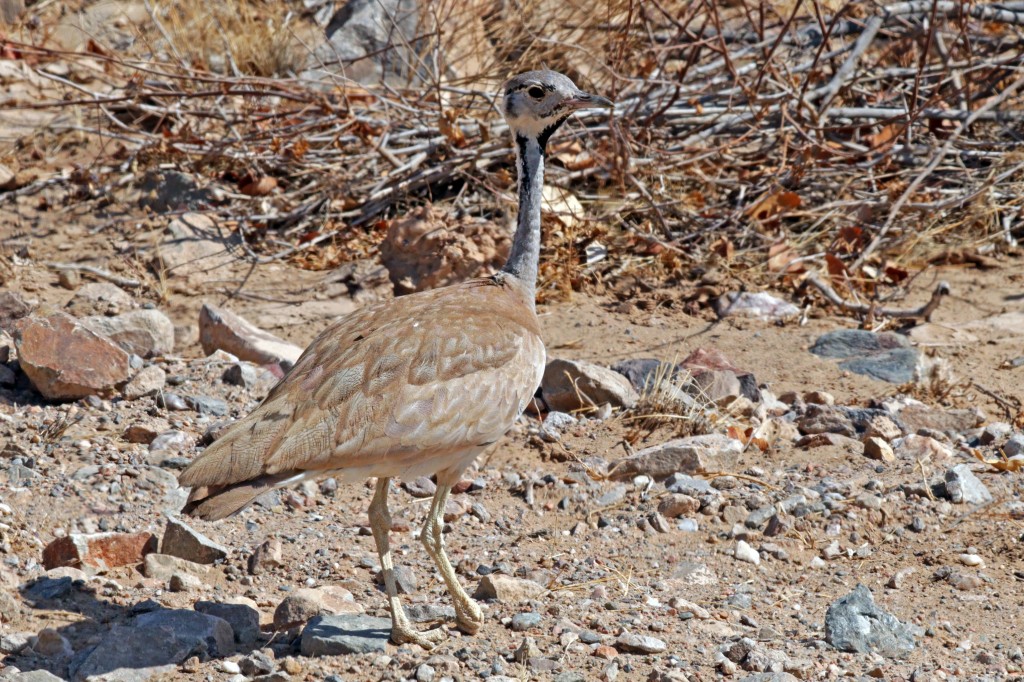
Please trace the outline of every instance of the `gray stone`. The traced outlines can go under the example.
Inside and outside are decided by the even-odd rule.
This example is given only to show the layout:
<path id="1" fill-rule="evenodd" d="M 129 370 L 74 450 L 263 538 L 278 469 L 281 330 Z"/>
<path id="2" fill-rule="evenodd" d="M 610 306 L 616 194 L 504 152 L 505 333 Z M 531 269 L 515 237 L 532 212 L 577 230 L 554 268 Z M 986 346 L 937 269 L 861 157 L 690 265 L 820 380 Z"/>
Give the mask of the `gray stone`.
<path id="1" fill-rule="evenodd" d="M 667 648 L 667 644 L 663 640 L 650 636 L 639 635 L 634 633 L 624 632 L 616 640 L 616 646 L 621 649 L 628 652 L 643 653 L 651 654 L 664 652 Z"/>
<path id="2" fill-rule="evenodd" d="M 141 369 L 121 390 L 123 396 L 128 400 L 135 400 L 145 396 L 155 395 L 164 388 L 166 381 L 166 373 L 162 368 L 156 365 L 149 365 Z"/>
<path id="3" fill-rule="evenodd" d="M 983 504 L 993 501 L 993 496 L 984 484 L 980 481 L 967 464 L 959 464 L 946 471 L 945 478 L 945 486 L 947 494 L 954 503 L 963 504 Z"/>
<path id="4" fill-rule="evenodd" d="M 1015 457 L 1024 455 L 1024 434 L 1019 434 L 1019 433 L 1010 437 L 1003 446 L 1003 452 L 1008 457 Z"/>
<path id="5" fill-rule="evenodd" d="M 541 615 L 535 612 L 528 612 L 524 613 L 519 613 L 512 617 L 510 624 L 511 629 L 516 632 L 524 632 L 530 629 L 538 626 L 541 622 Z"/>
<path id="6" fill-rule="evenodd" d="M 714 309 L 719 318 L 731 317 L 735 316 L 770 321 L 794 317 L 800 313 L 800 309 L 794 305 L 788 302 L 764 292 L 731 292 L 723 295 L 715 300 L 713 304 Z"/>
<path id="7" fill-rule="evenodd" d="M 76 680 L 84 680 L 89 677 L 103 675 L 105 679 L 143 679 L 154 674 L 172 671 L 189 657 L 198 655 L 202 658 L 224 657 L 232 654 L 234 649 L 233 633 L 229 624 L 222 619 L 193 611 L 161 609 L 138 615 L 130 626 L 114 626 L 94 649 L 79 661 L 71 676 Z"/>
<path id="8" fill-rule="evenodd" d="M 168 581 L 176 575 L 191 575 L 204 584 L 215 584 L 221 576 L 220 570 L 208 565 L 195 563 L 178 557 L 155 553 L 151 553 L 146 555 L 143 561 L 143 572 L 146 577 L 155 579 Z"/>
<path id="9" fill-rule="evenodd" d="M 905 337 L 891 332 L 875 333 L 862 330 L 838 330 L 821 335 L 810 350 L 820 357 L 846 359 L 838 366 L 842 369 L 891 383 L 902 384 L 913 380 L 920 355 L 918 350 L 910 347 L 910 343 Z"/>
<path id="10" fill-rule="evenodd" d="M 223 400 L 207 396 L 187 396 L 185 399 L 186 404 L 201 415 L 214 416 L 224 416 L 228 414 L 229 409 L 227 403 Z"/>
<path id="11" fill-rule="evenodd" d="M 650 391 L 660 384 L 674 383 L 678 376 L 679 370 L 677 366 L 671 363 L 664 362 L 654 358 L 642 358 L 638 359 L 628 359 L 612 365 L 613 370 L 625 376 L 638 393 L 644 394 Z"/>
<path id="12" fill-rule="evenodd" d="M 253 364 L 246 362 L 239 362 L 228 367 L 223 373 L 222 377 L 223 381 L 232 385 L 243 386 L 247 388 L 251 388 L 255 387 L 259 379 L 259 375 L 257 369 Z"/>
<path id="13" fill-rule="evenodd" d="M 80 287 L 64 308 L 67 312 L 79 318 L 102 315 L 116 315 L 126 312 L 135 308 L 135 302 L 132 296 L 119 287 L 109 282 L 92 282 Z"/>
<path id="14" fill-rule="evenodd" d="M 418 582 L 412 568 L 403 564 L 394 567 L 393 572 L 398 594 L 413 594 L 418 592 Z M 378 585 L 384 585 L 385 583 L 383 571 L 378 571 L 375 576 L 375 580 Z"/>
<path id="15" fill-rule="evenodd" d="M 329 76 L 331 69 L 318 68 L 324 64 L 338 64 L 335 68 L 347 78 L 366 84 L 389 82 L 406 85 L 417 74 L 414 65 L 418 63 L 423 45 L 419 39 L 419 3 L 415 0 L 347 0 L 330 20 L 326 28 L 327 42 L 316 50 L 310 61 L 311 68 L 302 74 L 305 79 L 320 80 Z"/>
<path id="16" fill-rule="evenodd" d="M 295 590 L 285 597 L 275 610 L 273 621 L 276 630 L 282 630 L 302 625 L 314 617 L 324 615 L 337 615 L 360 614 L 364 611 L 362 606 L 357 604 L 349 591 L 339 586 L 325 586 L 316 588 L 302 588 Z"/>
<path id="17" fill-rule="evenodd" d="M 548 591 L 542 585 L 534 581 L 501 574 L 490 574 L 482 578 L 473 596 L 477 599 L 493 599 L 500 603 L 518 603 L 543 596 Z"/>
<path id="18" fill-rule="evenodd" d="M 910 341 L 903 336 L 890 332 L 875 333 L 864 330 L 847 329 L 828 332 L 820 336 L 809 351 L 821 357 L 841 359 L 864 356 L 896 349 L 910 348 Z"/>
<path id="19" fill-rule="evenodd" d="M 22 672 L 4 678 L 5 682 L 63 682 L 63 679 L 53 674 L 46 670 L 40 669 Z"/>
<path id="20" fill-rule="evenodd" d="M 199 564 L 212 564 L 227 557 L 229 550 L 224 546 L 214 542 L 179 519 L 168 518 L 161 544 L 160 550 L 162 554 L 178 557 Z"/>
<path id="21" fill-rule="evenodd" d="M 827 610 L 825 618 L 825 638 L 828 643 L 842 651 L 861 653 L 874 653 L 891 658 L 900 658 L 912 651 L 916 645 L 912 628 L 876 606 L 870 590 L 862 585 L 858 585 L 853 591 L 832 603 Z"/>
<path id="22" fill-rule="evenodd" d="M 436 484 L 428 477 L 422 476 L 410 481 L 403 481 L 402 486 L 411 496 L 418 498 L 430 498 L 436 493 Z"/>
<path id="23" fill-rule="evenodd" d="M 639 396 L 629 381 L 622 375 L 609 369 L 589 362 L 554 359 L 547 364 L 541 384 L 542 396 L 549 409 L 565 412 L 608 405 L 620 408 L 628 408 L 635 404 Z"/>
<path id="24" fill-rule="evenodd" d="M 750 675 L 739 679 L 738 682 L 800 682 L 800 679 L 789 673 L 785 672 L 763 672 Z"/>
<path id="25" fill-rule="evenodd" d="M 665 487 L 669 492 L 682 494 L 697 498 L 705 495 L 718 496 L 722 493 L 709 484 L 709 482 L 703 479 L 680 473 L 674 473 L 665 479 Z"/>
<path id="26" fill-rule="evenodd" d="M 94 332 L 110 339 L 126 351 L 144 358 L 169 354 L 174 349 L 174 325 L 165 314 L 155 309 L 142 309 L 128 312 L 113 317 L 103 316 L 91 316 L 81 320 L 83 325 Z"/>
<path id="27" fill-rule="evenodd" d="M 196 444 L 191 435 L 181 431 L 171 430 L 158 434 L 149 444 L 149 452 L 183 452 L 192 448 Z"/>
<path id="28" fill-rule="evenodd" d="M 218 192 L 198 186 L 194 175 L 172 170 L 149 170 L 138 185 L 141 192 L 140 205 L 149 208 L 158 213 L 166 213 L 170 211 L 186 209 L 191 210 L 205 208 L 216 201 Z"/>
<path id="29" fill-rule="evenodd" d="M 630 480 L 638 475 L 645 475 L 657 480 L 665 479 L 675 473 L 696 474 L 712 471 L 727 471 L 734 468 L 745 446 L 740 441 L 721 434 L 707 434 L 673 440 L 640 451 L 631 456 L 619 460 L 612 465 L 609 475 L 612 480 Z"/>
<path id="30" fill-rule="evenodd" d="M 302 632 L 300 644 L 301 653 L 306 656 L 329 656 L 350 654 L 383 653 L 390 637 L 392 623 L 390 619 L 348 614 L 349 615 L 316 616 L 306 625 Z"/>
<path id="31" fill-rule="evenodd" d="M 199 601 L 194 606 L 195 611 L 223 619 L 230 625 L 234 634 L 235 642 L 243 646 L 250 646 L 257 640 L 260 630 L 260 614 L 258 610 L 248 604 L 240 603 L 222 603 L 207 601 Z"/>
<path id="32" fill-rule="evenodd" d="M 412 603 L 405 607 L 407 616 L 412 623 L 431 623 L 441 621 L 452 621 L 457 617 L 453 606 L 445 605 L 426 603 Z"/>
<path id="33" fill-rule="evenodd" d="M 217 308 L 209 304 L 204 304 L 200 312 L 199 324 L 200 330 L 200 341 L 204 352 L 209 355 L 217 350 L 223 350 L 242 360 L 260 364 L 277 364 L 290 368 L 302 353 L 302 348 L 287 342 L 257 327 L 248 321 L 227 310 Z"/>

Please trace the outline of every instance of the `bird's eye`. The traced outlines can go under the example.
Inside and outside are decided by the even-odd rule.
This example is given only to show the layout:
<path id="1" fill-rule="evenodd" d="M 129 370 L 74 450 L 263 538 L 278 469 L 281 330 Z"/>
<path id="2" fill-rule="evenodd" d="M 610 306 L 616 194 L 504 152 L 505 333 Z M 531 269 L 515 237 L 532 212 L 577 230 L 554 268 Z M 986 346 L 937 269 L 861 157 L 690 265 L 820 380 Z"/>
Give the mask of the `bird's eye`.
<path id="1" fill-rule="evenodd" d="M 532 86 L 527 91 L 529 95 L 533 98 L 538 100 L 544 98 L 545 92 L 543 88 L 539 86 Z"/>

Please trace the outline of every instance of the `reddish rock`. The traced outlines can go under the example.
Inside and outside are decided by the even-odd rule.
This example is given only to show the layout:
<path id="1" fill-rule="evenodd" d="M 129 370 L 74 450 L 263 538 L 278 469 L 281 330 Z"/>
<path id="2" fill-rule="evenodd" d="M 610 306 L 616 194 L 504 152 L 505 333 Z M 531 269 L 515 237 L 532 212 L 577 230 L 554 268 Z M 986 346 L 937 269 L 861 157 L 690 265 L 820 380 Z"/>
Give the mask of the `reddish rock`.
<path id="1" fill-rule="evenodd" d="M 157 538 L 149 532 L 131 533 L 112 533 L 72 534 L 52 541 L 43 551 L 43 565 L 48 570 L 59 567 L 90 567 L 101 571 L 105 571 L 115 567 L 142 563 L 144 555 L 157 551 Z"/>
<path id="2" fill-rule="evenodd" d="M 21 367 L 37 391 L 50 400 L 73 400 L 96 394 L 109 392 L 130 378 L 129 355 L 114 343 L 86 328 L 73 318 L 61 312 L 54 312 L 44 317 L 30 317 L 19 320 L 13 325 L 13 335 Z"/>
<path id="3" fill-rule="evenodd" d="M 232 312 L 204 304 L 200 312 L 200 341 L 204 352 L 208 355 L 218 350 L 223 350 L 243 360 L 264 365 L 285 363 L 289 366 L 295 362 L 302 353 L 302 349 L 275 336 L 259 328 Z"/>
<path id="4" fill-rule="evenodd" d="M 618 656 L 618 652 L 614 647 L 606 645 L 600 645 L 594 649 L 593 654 L 595 656 L 607 660 L 612 660 Z"/>

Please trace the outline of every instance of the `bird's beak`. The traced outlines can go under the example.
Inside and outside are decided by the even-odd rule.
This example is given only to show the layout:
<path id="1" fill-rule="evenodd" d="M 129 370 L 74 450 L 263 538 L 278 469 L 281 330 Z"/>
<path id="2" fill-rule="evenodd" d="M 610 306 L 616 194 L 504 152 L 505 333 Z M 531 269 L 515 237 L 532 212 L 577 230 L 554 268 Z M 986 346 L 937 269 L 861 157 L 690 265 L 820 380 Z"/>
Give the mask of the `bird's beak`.
<path id="1" fill-rule="evenodd" d="M 600 107 L 613 108 L 614 104 L 611 100 L 605 97 L 584 92 L 581 91 L 573 98 L 566 102 L 571 108 L 576 109 L 593 108 Z"/>

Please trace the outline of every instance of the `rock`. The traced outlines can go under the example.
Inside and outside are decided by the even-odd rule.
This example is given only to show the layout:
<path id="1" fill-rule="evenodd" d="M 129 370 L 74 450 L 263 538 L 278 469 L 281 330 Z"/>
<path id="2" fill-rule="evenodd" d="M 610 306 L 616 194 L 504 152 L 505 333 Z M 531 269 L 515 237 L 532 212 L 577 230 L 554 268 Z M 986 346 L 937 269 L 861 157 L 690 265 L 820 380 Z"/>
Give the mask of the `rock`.
<path id="1" fill-rule="evenodd" d="M 892 444 L 895 455 L 901 459 L 914 462 L 922 460 L 926 462 L 942 463 L 953 457 L 953 449 L 939 441 L 929 437 L 913 434 L 902 438 L 895 439 Z"/>
<path id="2" fill-rule="evenodd" d="M 541 384 L 542 397 L 550 410 L 566 412 L 587 408 L 599 407 L 606 404 L 620 408 L 628 408 L 635 404 L 639 397 L 628 380 L 620 374 L 604 367 L 589 362 L 554 359 L 547 364 Z"/>
<path id="3" fill-rule="evenodd" d="M 579 420 L 567 413 L 556 411 L 550 411 L 544 418 L 540 431 L 541 437 L 548 442 L 556 442 L 560 440 L 563 432 L 570 427 L 579 423 Z"/>
<path id="4" fill-rule="evenodd" d="M 760 402 L 761 396 L 757 381 L 753 374 L 734 365 L 720 350 L 714 349 L 696 348 L 677 366 L 691 374 L 692 380 L 689 390 L 696 393 L 705 400 L 717 403 L 723 399 L 732 396 L 741 396 L 753 402 Z"/>
<path id="5" fill-rule="evenodd" d="M 224 350 L 240 359 L 258 364 L 278 364 L 284 367 L 291 367 L 302 353 L 302 349 L 279 338 L 259 328 L 232 312 L 217 308 L 209 304 L 204 304 L 200 312 L 200 341 L 204 352 L 208 355 L 217 350 Z"/>
<path id="6" fill-rule="evenodd" d="M 619 460 L 612 465 L 609 475 L 613 480 L 630 480 L 638 475 L 645 475 L 657 480 L 665 479 L 675 473 L 696 474 L 711 471 L 723 471 L 732 470 L 737 463 L 744 448 L 743 444 L 739 441 L 720 434 L 707 434 L 672 440 L 663 444 L 644 449 L 631 456 Z"/>
<path id="7" fill-rule="evenodd" d="M 152 440 L 149 444 L 149 452 L 171 452 L 175 453 L 187 451 L 194 447 L 195 443 L 194 439 L 188 434 L 184 432 L 175 430 L 170 430 L 161 433 Z"/>
<path id="8" fill-rule="evenodd" d="M 745 317 L 768 321 L 783 319 L 796 316 L 800 313 L 800 309 L 794 305 L 788 302 L 764 292 L 731 292 L 723 295 L 714 301 L 713 306 L 715 311 L 719 318 L 732 317 Z"/>
<path id="9" fill-rule="evenodd" d="M 88 567 L 101 571 L 106 571 L 116 567 L 141 563 L 146 555 L 157 550 L 157 539 L 149 532 L 131 533 L 118 533 L 110 532 L 93 534 L 71 534 L 53 541 L 43 549 L 43 564 L 47 570 L 63 566 L 80 567 Z"/>
<path id="10" fill-rule="evenodd" d="M 12 291 L 0 291 L 0 329 L 5 331 L 10 330 L 14 322 L 29 315 L 33 308 L 20 294 Z"/>
<path id="11" fill-rule="evenodd" d="M 527 612 L 523 613 L 519 613 L 512 617 L 510 624 L 511 629 L 515 632 L 524 632 L 540 625 L 541 621 L 541 617 L 539 613 L 533 612 Z"/>
<path id="12" fill-rule="evenodd" d="M 251 575 L 259 575 L 264 573 L 270 569 L 283 566 L 282 553 L 282 544 L 279 538 L 273 536 L 257 547 L 249 558 L 247 564 L 248 570 Z"/>
<path id="13" fill-rule="evenodd" d="M 360 614 L 364 611 L 363 607 L 355 602 L 351 592 L 338 586 L 324 586 L 316 588 L 301 588 L 293 591 L 281 601 L 274 613 L 273 621 L 275 630 L 284 630 L 301 625 L 319 615 Z"/>
<path id="14" fill-rule="evenodd" d="M 946 471 L 945 478 L 945 486 L 947 494 L 954 503 L 961 504 L 984 504 L 992 501 L 993 497 L 985 485 L 980 481 L 967 464 L 958 464 Z"/>
<path id="15" fill-rule="evenodd" d="M 182 576 L 187 575 L 193 576 L 203 584 L 212 585 L 217 583 L 223 574 L 217 569 L 211 566 L 188 561 L 182 558 L 154 552 L 146 555 L 143 561 L 143 572 L 146 577 L 158 580 L 168 581 L 176 575 Z"/>
<path id="16" fill-rule="evenodd" d="M 547 593 L 547 589 L 538 583 L 534 581 L 497 573 L 483 576 L 473 596 L 477 599 L 491 599 L 504 604 L 516 604 L 533 599 L 538 599 Z"/>
<path id="17" fill-rule="evenodd" d="M 250 647 L 258 638 L 260 630 L 260 611 L 249 603 L 200 601 L 193 606 L 196 611 L 223 619 L 232 627 L 235 642 L 244 647 Z M 238 599 L 248 601 L 243 598 Z"/>
<path id="18" fill-rule="evenodd" d="M 868 458 L 885 462 L 893 462 L 896 458 L 893 448 L 886 441 L 881 438 L 875 437 L 869 437 L 864 440 L 864 449 L 863 454 Z"/>
<path id="19" fill-rule="evenodd" d="M 892 383 L 901 384 L 914 380 L 920 352 L 910 346 L 909 341 L 903 336 L 890 332 L 875 333 L 863 330 L 837 330 L 820 336 L 810 350 L 820 357 L 846 359 L 839 365 L 842 369 Z"/>
<path id="20" fill-rule="evenodd" d="M 379 618 L 363 615 L 342 615 L 316 616 L 303 628 L 300 644 L 301 653 L 306 656 L 331 656 L 351 654 L 378 653 L 384 652 L 390 637 L 392 623 L 389 618 Z"/>
<path id="21" fill-rule="evenodd" d="M 166 384 L 166 373 L 162 368 L 156 365 L 148 365 L 140 370 L 121 390 L 123 396 L 128 400 L 135 400 L 145 396 L 151 396 L 160 392 Z"/>
<path id="22" fill-rule="evenodd" d="M 1024 434 L 1019 434 L 1019 433 L 1010 437 L 1003 446 L 1003 453 L 1008 457 L 1016 457 L 1024 455 Z"/>
<path id="23" fill-rule="evenodd" d="M 20 616 L 21 612 L 21 606 L 19 601 L 12 592 L 6 589 L 0 589 L 0 623 L 10 623 Z"/>
<path id="24" fill-rule="evenodd" d="M 177 170 L 148 170 L 139 183 L 141 194 L 139 201 L 140 205 L 161 214 L 173 211 L 203 209 L 218 201 L 218 192 L 208 188 L 202 188 L 198 185 L 195 174 L 186 174 Z M 186 214 L 185 218 L 199 214 Z"/>
<path id="25" fill-rule="evenodd" d="M 31 645 L 35 653 L 47 658 L 55 658 L 70 657 L 74 652 L 70 642 L 56 630 L 52 628 L 45 628 L 40 631 L 35 640 Z"/>
<path id="26" fill-rule="evenodd" d="M 127 312 L 113 317 L 101 316 L 93 316 L 82 319 L 81 323 L 90 330 L 113 341 L 126 351 L 144 358 L 165 355 L 171 353 L 174 347 L 174 325 L 165 314 L 155 309 L 144 309 Z"/>
<path id="27" fill-rule="evenodd" d="M 682 494 L 697 498 L 705 496 L 716 497 L 720 495 L 720 491 L 715 488 L 707 481 L 701 478 L 696 478 L 692 476 L 679 473 L 674 473 L 665 479 L 664 483 L 666 488 L 669 492 Z"/>
<path id="28" fill-rule="evenodd" d="M 746 542 L 740 539 L 735 546 L 734 555 L 737 560 L 752 564 L 756 566 L 760 564 L 760 556 L 758 551 L 753 548 Z"/>
<path id="29" fill-rule="evenodd" d="M 980 423 L 977 411 L 964 409 L 946 410 L 932 408 L 915 401 L 896 408 L 895 415 L 907 433 L 916 433 L 925 429 L 929 429 L 943 433 L 957 433 L 971 429 Z"/>
<path id="30" fill-rule="evenodd" d="M 416 498 L 432 498 L 436 491 L 436 484 L 428 477 L 422 476 L 410 481 L 403 481 L 402 486 L 409 494 Z"/>
<path id="31" fill-rule="evenodd" d="M 746 676 L 739 679 L 738 682 L 800 682 L 800 678 L 786 672 L 762 672 Z"/>
<path id="32" fill-rule="evenodd" d="M 157 673 L 174 673 L 176 667 L 192 656 L 199 654 L 209 659 L 231 655 L 235 647 L 230 625 L 222 619 L 193 611 L 160 609 L 138 615 L 129 626 L 115 625 L 92 651 L 78 662 L 72 676 L 77 680 L 103 675 L 106 680 L 142 680 Z"/>
<path id="33" fill-rule="evenodd" d="M 645 636 L 627 632 L 623 632 L 616 640 L 616 645 L 619 649 L 630 652 L 651 654 L 662 653 L 667 649 L 667 644 L 661 640 L 651 636 Z"/>
<path id="34" fill-rule="evenodd" d="M 268 648 L 263 651 L 253 651 L 239 661 L 239 670 L 245 677 L 254 677 L 271 674 L 275 669 L 276 665 L 272 656 L 274 652 Z"/>
<path id="35" fill-rule="evenodd" d="M 162 554 L 178 557 L 199 564 L 212 564 L 224 559 L 228 556 L 229 550 L 224 546 L 214 542 L 179 519 L 168 518 L 160 548 Z"/>
<path id="36" fill-rule="evenodd" d="M 802 434 L 810 435 L 830 433 L 837 434 L 852 438 L 856 435 L 856 428 L 850 419 L 840 411 L 828 406 L 812 404 L 808 406 L 804 415 L 797 423 L 797 427 Z"/>
<path id="37" fill-rule="evenodd" d="M 198 591 L 204 587 L 203 581 L 194 575 L 187 573 L 182 573 L 174 572 L 168 581 L 167 590 L 173 593 Z"/>
<path id="38" fill-rule="evenodd" d="M 612 370 L 624 375 L 639 394 L 644 394 L 662 385 L 676 383 L 680 368 L 676 365 L 653 358 L 643 358 L 641 359 L 628 359 L 612 365 Z"/>
<path id="39" fill-rule="evenodd" d="M 130 311 L 136 307 L 135 301 L 131 295 L 119 287 L 109 282 L 93 282 L 81 286 L 65 306 L 65 311 L 78 318 L 87 318 L 91 316 L 116 315 Z"/>
<path id="40" fill-rule="evenodd" d="M 890 658 L 900 658 L 912 651 L 915 647 L 914 634 L 911 627 L 901 622 L 894 616 L 878 608 L 869 589 L 862 585 L 858 585 L 853 591 L 832 603 L 827 610 L 825 617 L 825 641 L 840 650 L 857 653 L 874 653 Z"/>
<path id="41" fill-rule="evenodd" d="M 511 242 L 511 234 L 506 227 L 473 216 L 453 217 L 428 204 L 393 220 L 386 236 L 379 246 L 381 260 L 387 269 L 396 296 L 444 286 L 498 270 L 507 258 Z"/>
<path id="42" fill-rule="evenodd" d="M 21 368 L 39 393 L 50 400 L 73 400 L 93 395 L 112 392 L 116 386 L 127 381 L 130 375 L 128 354 L 109 340 L 90 331 L 65 313 L 55 312 L 43 317 L 23 318 L 14 323 L 13 336 Z"/>
<path id="43" fill-rule="evenodd" d="M 661 499 L 658 506 L 658 511 L 666 517 L 673 518 L 695 514 L 700 508 L 700 501 L 697 499 L 688 495 L 677 493 L 671 493 Z"/>
<path id="44" fill-rule="evenodd" d="M 413 594 L 418 592 L 418 582 L 411 567 L 403 564 L 394 567 L 393 572 L 398 594 Z M 385 583 L 383 571 L 378 571 L 375 575 L 375 582 L 379 585 L 385 585 Z"/>
<path id="45" fill-rule="evenodd" d="M 222 374 L 222 380 L 226 383 L 237 386 L 242 386 L 248 388 L 252 388 L 256 386 L 259 380 L 259 372 L 256 366 L 247 362 L 239 362 L 228 367 Z"/>
<path id="46" fill-rule="evenodd" d="M 903 432 L 893 420 L 883 415 L 877 415 L 869 418 L 864 428 L 864 436 L 869 438 L 872 437 L 879 438 L 887 442 L 890 442 L 901 436 Z"/>

